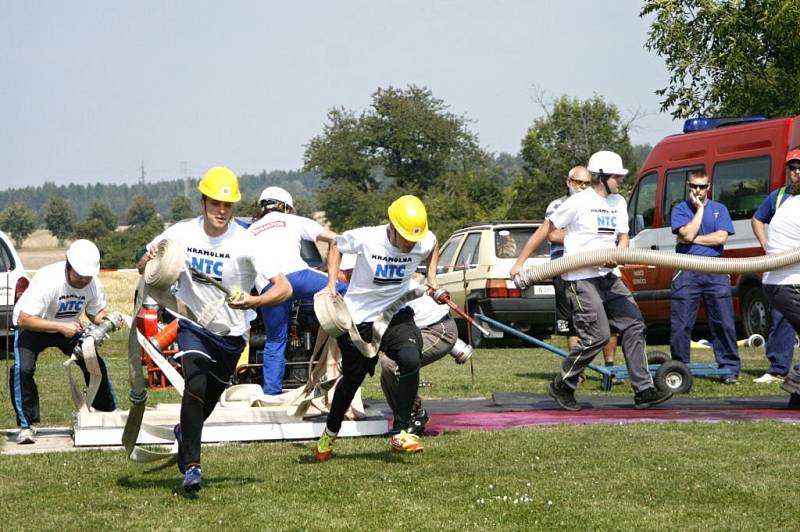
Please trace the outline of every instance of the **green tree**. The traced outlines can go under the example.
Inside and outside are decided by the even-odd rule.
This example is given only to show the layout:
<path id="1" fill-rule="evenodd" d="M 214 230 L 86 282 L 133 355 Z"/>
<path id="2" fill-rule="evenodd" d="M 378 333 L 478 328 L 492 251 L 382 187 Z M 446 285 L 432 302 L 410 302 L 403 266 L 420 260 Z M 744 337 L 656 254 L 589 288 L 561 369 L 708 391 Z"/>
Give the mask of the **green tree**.
<path id="1" fill-rule="evenodd" d="M 156 236 L 161 233 L 163 227 L 158 218 L 154 217 L 147 223 L 140 226 L 134 225 L 124 230 L 115 232 L 108 232 L 98 240 L 97 245 L 103 252 L 101 263 L 103 268 L 129 268 L 135 266 L 137 251 L 141 250 Z"/>
<path id="2" fill-rule="evenodd" d="M 58 239 L 59 245 L 63 245 L 64 241 L 73 233 L 75 221 L 75 213 L 70 203 L 61 197 L 53 197 L 47 203 L 44 210 L 45 227 L 49 230 L 52 235 Z"/>
<path id="3" fill-rule="evenodd" d="M 106 202 L 94 201 L 90 207 L 86 217 L 86 221 L 95 220 L 98 222 L 109 231 L 112 231 L 116 229 L 118 224 L 118 217 Z"/>
<path id="4" fill-rule="evenodd" d="M 638 168 L 628 133 L 632 121 L 622 122 L 616 106 L 607 102 L 599 95 L 585 101 L 562 96 L 553 102 L 550 107 L 545 106 L 546 116 L 536 119 L 523 140 L 521 151 L 526 175 L 517 178 L 512 186 L 514 195 L 513 201 L 507 213 L 508 218 L 523 219 L 542 219 L 548 202 L 566 193 L 565 181 L 570 169 L 577 165 L 586 165 L 592 153 L 601 150 L 610 150 L 620 154 L 631 178 L 625 183 L 629 189 Z"/>
<path id="5" fill-rule="evenodd" d="M 663 58 L 670 76 L 667 86 L 655 92 L 662 97 L 661 108 L 677 119 L 699 115 L 725 115 L 732 116 L 753 115 L 786 116 L 795 114 L 800 106 L 800 86 L 796 83 L 800 72 L 800 3 L 794 0 L 645 0 L 639 16 L 654 16 L 645 46 Z"/>
<path id="6" fill-rule="evenodd" d="M 16 247 L 21 248 L 25 239 L 35 230 L 35 214 L 31 209 L 21 202 L 17 202 L 4 210 L 0 214 L 0 229 L 8 234 L 14 241 Z"/>
<path id="7" fill-rule="evenodd" d="M 158 215 L 155 205 L 152 201 L 142 196 L 138 195 L 132 198 L 126 216 L 127 224 L 131 226 L 142 227 L 147 225 L 157 219 Z"/>
<path id="8" fill-rule="evenodd" d="M 179 195 L 174 198 L 170 211 L 170 217 L 171 221 L 176 222 L 185 219 L 194 217 L 196 214 L 195 204 L 186 195 Z"/>
<path id="9" fill-rule="evenodd" d="M 94 218 L 90 219 L 87 219 L 75 225 L 72 234 L 73 238 L 77 239 L 82 238 L 90 240 L 96 243 L 103 237 L 113 232 L 98 219 Z"/>
<path id="10" fill-rule="evenodd" d="M 319 173 L 326 184 L 318 197 L 318 203 L 335 229 L 380 223 L 386 219 L 386 208 L 391 200 L 402 194 L 414 193 L 426 200 L 427 195 L 444 194 L 448 201 L 456 201 L 463 196 L 463 190 L 450 184 L 460 180 L 487 179 L 489 156 L 479 147 L 477 137 L 468 130 L 466 118 L 452 114 L 442 100 L 435 98 L 428 89 L 411 85 L 406 89 L 379 89 L 373 94 L 371 107 L 360 115 L 344 109 L 331 109 L 322 134 L 310 140 L 304 155 L 305 168 Z"/>

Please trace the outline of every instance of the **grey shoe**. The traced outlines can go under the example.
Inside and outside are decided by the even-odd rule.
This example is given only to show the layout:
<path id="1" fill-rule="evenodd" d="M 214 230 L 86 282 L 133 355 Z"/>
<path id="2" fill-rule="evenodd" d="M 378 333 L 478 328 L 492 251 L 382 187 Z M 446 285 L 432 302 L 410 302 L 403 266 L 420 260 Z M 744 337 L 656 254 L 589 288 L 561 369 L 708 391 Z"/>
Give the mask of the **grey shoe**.
<path id="1" fill-rule="evenodd" d="M 646 409 L 664 402 L 671 398 L 673 393 L 669 390 L 660 391 L 652 387 L 636 393 L 634 398 L 635 404 L 635 409 Z"/>
<path id="2" fill-rule="evenodd" d="M 579 411 L 581 408 L 574 396 L 574 391 L 569 386 L 562 382 L 557 383 L 551 382 L 547 388 L 547 393 L 560 405 L 562 409 L 570 411 Z"/>
<path id="3" fill-rule="evenodd" d="M 21 428 L 18 434 L 16 440 L 17 444 L 32 444 L 36 441 L 34 429 L 31 427 Z"/>
<path id="4" fill-rule="evenodd" d="M 800 394 L 800 382 L 791 378 L 791 374 L 786 376 L 781 384 L 782 389 L 789 393 L 796 394 Z"/>

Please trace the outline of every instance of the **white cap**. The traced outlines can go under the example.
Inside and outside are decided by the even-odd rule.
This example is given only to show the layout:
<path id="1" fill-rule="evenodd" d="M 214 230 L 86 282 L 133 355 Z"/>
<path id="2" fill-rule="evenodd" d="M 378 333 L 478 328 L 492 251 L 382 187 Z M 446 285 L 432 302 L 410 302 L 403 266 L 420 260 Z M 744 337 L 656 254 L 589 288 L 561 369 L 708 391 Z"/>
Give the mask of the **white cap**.
<path id="1" fill-rule="evenodd" d="M 100 254 L 96 245 L 91 241 L 84 239 L 80 239 L 73 242 L 68 249 L 66 253 L 67 260 L 74 271 L 79 275 L 85 277 L 95 277 L 99 273 L 100 267 Z"/>
<path id="2" fill-rule="evenodd" d="M 616 153 L 609 151 L 600 151 L 593 154 L 588 162 L 587 169 L 593 174 L 616 175 L 624 176 L 628 174 L 628 170 L 624 168 L 621 157 Z"/>
<path id="3" fill-rule="evenodd" d="M 293 200 L 291 194 L 281 187 L 272 186 L 263 190 L 259 198 L 259 202 L 266 200 L 277 200 L 293 208 Z"/>

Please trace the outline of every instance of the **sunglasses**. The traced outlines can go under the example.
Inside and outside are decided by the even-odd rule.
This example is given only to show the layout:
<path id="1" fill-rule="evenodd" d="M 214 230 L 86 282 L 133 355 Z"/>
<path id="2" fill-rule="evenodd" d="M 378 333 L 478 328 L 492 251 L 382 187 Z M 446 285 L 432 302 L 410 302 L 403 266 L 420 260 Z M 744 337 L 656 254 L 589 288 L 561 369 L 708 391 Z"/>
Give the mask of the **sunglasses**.
<path id="1" fill-rule="evenodd" d="M 688 185 L 690 189 L 704 190 L 708 188 L 710 184 L 697 184 L 689 183 Z"/>
<path id="2" fill-rule="evenodd" d="M 585 188 L 589 186 L 590 185 L 590 181 L 585 181 L 579 180 L 572 178 L 570 178 L 570 182 L 574 185 L 581 188 Z"/>
<path id="3" fill-rule="evenodd" d="M 795 165 L 789 164 L 791 165 L 787 165 L 787 169 L 790 171 L 800 171 L 800 165 Z"/>

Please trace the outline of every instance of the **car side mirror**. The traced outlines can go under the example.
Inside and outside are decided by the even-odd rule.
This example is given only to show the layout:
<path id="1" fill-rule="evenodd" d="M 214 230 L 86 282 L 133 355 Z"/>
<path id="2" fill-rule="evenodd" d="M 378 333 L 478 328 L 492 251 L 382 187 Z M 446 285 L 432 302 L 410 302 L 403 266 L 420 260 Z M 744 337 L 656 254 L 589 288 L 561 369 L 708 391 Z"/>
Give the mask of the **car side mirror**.
<path id="1" fill-rule="evenodd" d="M 636 214 L 634 218 L 633 230 L 632 232 L 634 235 L 637 234 L 645 228 L 644 218 L 642 214 Z"/>

